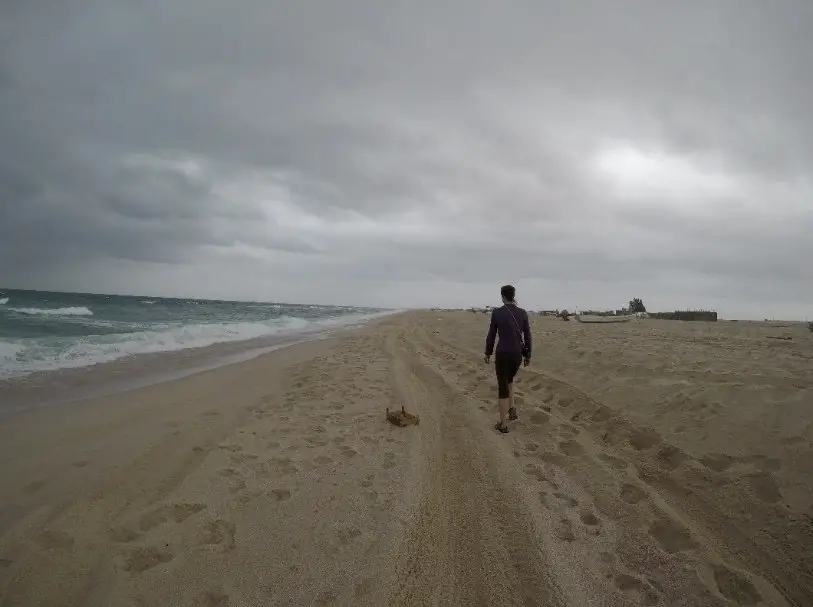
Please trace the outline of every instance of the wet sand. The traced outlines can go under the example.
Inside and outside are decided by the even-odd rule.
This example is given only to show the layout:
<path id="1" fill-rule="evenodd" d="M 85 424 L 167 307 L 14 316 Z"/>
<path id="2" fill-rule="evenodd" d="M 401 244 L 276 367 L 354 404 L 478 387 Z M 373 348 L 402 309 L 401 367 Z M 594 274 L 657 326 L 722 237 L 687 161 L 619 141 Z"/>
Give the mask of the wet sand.
<path id="1" fill-rule="evenodd" d="M 488 317 L 466 313 L 416 312 L 399 315 L 329 339 L 294 345 L 244 362 L 120 394 L 4 417 L 0 432 L 0 605 L 192 605 L 781 605 L 813 605 L 813 406 L 813 336 L 802 326 L 774 328 L 745 323 L 685 323 L 647 320 L 613 325 L 586 325 L 534 318 L 535 361 L 516 381 L 520 417 L 507 436 L 495 433 L 495 381 L 481 358 Z M 422 417 L 420 426 L 398 429 L 385 422 L 384 409 L 403 406 Z"/>

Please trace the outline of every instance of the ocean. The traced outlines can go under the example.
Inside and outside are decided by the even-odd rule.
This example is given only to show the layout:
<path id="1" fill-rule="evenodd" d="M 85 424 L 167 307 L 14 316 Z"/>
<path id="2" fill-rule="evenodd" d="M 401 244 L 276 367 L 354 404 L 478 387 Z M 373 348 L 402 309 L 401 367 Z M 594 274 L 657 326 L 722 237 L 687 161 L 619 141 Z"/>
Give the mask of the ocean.
<path id="1" fill-rule="evenodd" d="M 0 291 L 0 379 L 24 376 L 34 372 L 83 367 L 141 354 L 173 351 L 264 337 L 304 335 L 361 323 L 392 311 L 366 308 L 255 302 L 245 302 L 31 291 L 4 289 Z"/>

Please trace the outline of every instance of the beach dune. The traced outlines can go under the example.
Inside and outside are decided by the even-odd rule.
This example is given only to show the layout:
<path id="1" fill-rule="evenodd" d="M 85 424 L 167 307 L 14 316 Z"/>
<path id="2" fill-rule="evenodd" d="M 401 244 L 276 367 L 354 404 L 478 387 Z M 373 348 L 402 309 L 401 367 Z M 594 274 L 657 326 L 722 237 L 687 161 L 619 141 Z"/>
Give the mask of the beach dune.
<path id="1" fill-rule="evenodd" d="M 506 436 L 493 431 L 496 404 L 493 371 L 481 361 L 487 319 L 468 313 L 409 312 L 322 340 L 294 345 L 248 361 L 124 393 L 14 414 L 0 422 L 0 606 L 531 605 L 567 606 L 664 605 L 813 605 L 813 419 L 810 359 L 813 337 L 802 325 L 782 329 L 792 340 L 766 339 L 778 330 L 744 323 L 681 323 L 648 320 L 612 325 L 584 325 L 534 318 L 535 361 L 521 372 L 515 388 L 520 419 Z M 420 416 L 420 425 L 399 428 L 387 422 L 384 411 L 403 408 Z"/>

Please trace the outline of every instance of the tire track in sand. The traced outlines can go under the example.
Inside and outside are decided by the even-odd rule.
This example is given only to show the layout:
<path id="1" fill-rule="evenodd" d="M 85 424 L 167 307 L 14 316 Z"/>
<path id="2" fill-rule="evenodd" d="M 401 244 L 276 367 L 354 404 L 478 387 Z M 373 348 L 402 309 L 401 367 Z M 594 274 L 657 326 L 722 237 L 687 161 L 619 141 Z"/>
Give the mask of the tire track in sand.
<path id="1" fill-rule="evenodd" d="M 559 606 L 568 604 L 552 569 L 531 515 L 503 459 L 494 455 L 492 445 L 483 440 L 483 429 L 469 419 L 470 403 L 422 359 L 419 346 L 405 328 L 390 338 L 387 347 L 393 359 L 396 389 L 407 408 L 421 413 L 424 450 L 418 493 L 394 566 L 398 572 L 399 586 L 393 589 L 388 604 L 495 604 Z M 576 603 L 587 604 L 576 597 Z"/>

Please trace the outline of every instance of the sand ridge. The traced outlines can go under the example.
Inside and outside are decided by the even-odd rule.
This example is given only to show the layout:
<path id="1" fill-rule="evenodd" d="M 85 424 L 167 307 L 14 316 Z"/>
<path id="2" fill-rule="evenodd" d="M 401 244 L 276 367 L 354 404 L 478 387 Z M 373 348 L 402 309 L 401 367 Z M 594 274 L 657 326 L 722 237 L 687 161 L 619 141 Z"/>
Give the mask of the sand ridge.
<path id="1" fill-rule="evenodd" d="M 399 315 L 334 339 L 294 346 L 249 362 L 69 408 L 18 416 L 0 427 L 0 504 L 0 605 L 574 605 L 805 605 L 813 603 L 813 493 L 806 487 L 805 464 L 813 454 L 812 413 L 800 405 L 810 395 L 801 340 L 774 343 L 748 328 L 646 321 L 605 327 L 534 318 L 537 353 L 533 366 L 522 370 L 516 386 L 520 418 L 506 437 L 492 431 L 495 389 L 491 369 L 482 364 L 483 317 L 464 313 L 421 312 Z M 421 416 L 420 426 L 400 429 L 385 422 L 384 410 L 403 407 Z M 739 384 L 759 388 L 761 397 L 750 402 Z M 782 409 L 782 414 L 753 410 L 767 403 Z"/>

